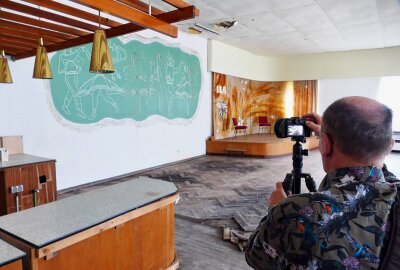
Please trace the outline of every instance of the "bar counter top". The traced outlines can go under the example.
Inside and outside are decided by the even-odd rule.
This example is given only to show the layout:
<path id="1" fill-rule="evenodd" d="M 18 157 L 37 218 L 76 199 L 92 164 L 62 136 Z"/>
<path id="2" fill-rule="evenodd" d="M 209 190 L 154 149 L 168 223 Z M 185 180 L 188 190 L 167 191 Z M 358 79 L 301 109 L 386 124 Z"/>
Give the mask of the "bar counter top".
<path id="1" fill-rule="evenodd" d="M 140 177 L 129 181 L 80 194 L 47 204 L 8 215 L 0 217 L 0 231 L 17 238 L 35 248 L 40 248 L 97 225 L 121 215 L 176 193 L 177 190 L 174 184 L 165 181 L 144 177 Z"/>
<path id="2" fill-rule="evenodd" d="M 14 167 L 26 165 L 41 163 L 51 161 L 55 161 L 55 159 L 49 159 L 35 156 L 22 153 L 24 154 L 13 154 L 9 155 L 9 160 L 6 162 L 0 162 L 0 170 L 9 168 Z"/>
<path id="3" fill-rule="evenodd" d="M 0 241 L 0 266 L 2 266 L 17 260 L 24 257 L 25 255 L 25 253 L 16 248 L 1 240 Z"/>

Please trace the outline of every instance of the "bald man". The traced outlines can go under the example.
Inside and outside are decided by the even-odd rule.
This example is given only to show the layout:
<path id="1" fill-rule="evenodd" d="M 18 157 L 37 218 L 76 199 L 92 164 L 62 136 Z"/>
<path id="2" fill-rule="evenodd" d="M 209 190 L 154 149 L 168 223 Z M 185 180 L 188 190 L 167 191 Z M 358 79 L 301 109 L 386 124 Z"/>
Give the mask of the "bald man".
<path id="1" fill-rule="evenodd" d="M 342 269 L 347 270 L 370 269 L 378 269 L 382 248 L 385 242 L 385 233 L 388 229 L 388 216 L 396 194 L 396 187 L 385 181 L 382 170 L 384 159 L 393 146 L 392 131 L 392 113 L 390 109 L 374 100 L 362 97 L 348 97 L 339 100 L 330 105 L 321 117 L 314 113 L 306 115 L 308 119 L 306 123 L 320 138 L 319 147 L 324 169 L 327 173 L 320 186 L 318 192 L 294 195 L 287 198 L 282 188 L 282 183 L 278 183 L 270 199 L 270 210 L 250 239 L 246 255 L 247 263 L 255 269 Z"/>

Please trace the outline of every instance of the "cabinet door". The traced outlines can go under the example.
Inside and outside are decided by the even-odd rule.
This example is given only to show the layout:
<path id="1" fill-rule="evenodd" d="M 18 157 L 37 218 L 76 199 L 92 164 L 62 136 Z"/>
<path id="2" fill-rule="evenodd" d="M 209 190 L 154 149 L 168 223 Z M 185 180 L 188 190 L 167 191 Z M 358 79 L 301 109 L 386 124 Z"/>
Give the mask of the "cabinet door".
<path id="1" fill-rule="evenodd" d="M 34 206 L 33 199 L 33 190 L 39 189 L 39 185 L 38 170 L 36 165 L 31 165 L 27 166 L 24 166 L 20 167 L 21 174 L 20 179 L 20 184 L 22 184 L 24 188 L 24 189 L 21 195 L 22 199 L 21 198 L 20 210 L 24 210 L 30 208 Z"/>
<path id="2" fill-rule="evenodd" d="M 38 173 L 39 185 L 39 189 L 40 191 L 37 197 L 38 199 L 38 205 L 48 203 L 56 200 L 56 188 L 55 163 L 53 162 L 48 162 L 46 163 L 42 163 L 37 165 Z"/>

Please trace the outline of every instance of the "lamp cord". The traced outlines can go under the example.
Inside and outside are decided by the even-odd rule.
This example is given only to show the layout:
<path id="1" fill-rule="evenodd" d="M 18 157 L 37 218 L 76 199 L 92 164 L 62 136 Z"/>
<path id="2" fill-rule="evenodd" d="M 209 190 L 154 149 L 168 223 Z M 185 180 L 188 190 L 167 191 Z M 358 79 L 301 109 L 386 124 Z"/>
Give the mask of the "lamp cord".
<path id="1" fill-rule="evenodd" d="M 149 14 L 151 17 L 152 13 L 152 4 L 151 0 L 149 0 Z"/>

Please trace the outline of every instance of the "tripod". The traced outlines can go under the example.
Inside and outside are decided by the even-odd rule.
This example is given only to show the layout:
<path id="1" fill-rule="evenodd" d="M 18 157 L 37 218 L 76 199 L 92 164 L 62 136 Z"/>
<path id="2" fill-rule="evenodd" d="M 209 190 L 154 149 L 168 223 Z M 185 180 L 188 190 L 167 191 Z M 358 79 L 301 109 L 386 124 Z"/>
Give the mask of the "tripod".
<path id="1" fill-rule="evenodd" d="M 308 149 L 303 149 L 301 143 L 305 143 L 306 141 L 305 137 L 292 137 L 291 141 L 295 141 L 295 144 L 293 146 L 293 153 L 292 157 L 293 163 L 293 169 L 291 173 L 286 174 L 283 184 L 283 188 L 287 194 L 290 190 L 294 194 L 300 194 L 301 188 L 301 178 L 304 178 L 308 189 L 311 193 L 316 191 L 316 186 L 315 182 L 309 173 L 302 173 L 303 162 L 303 155 L 308 156 Z"/>

